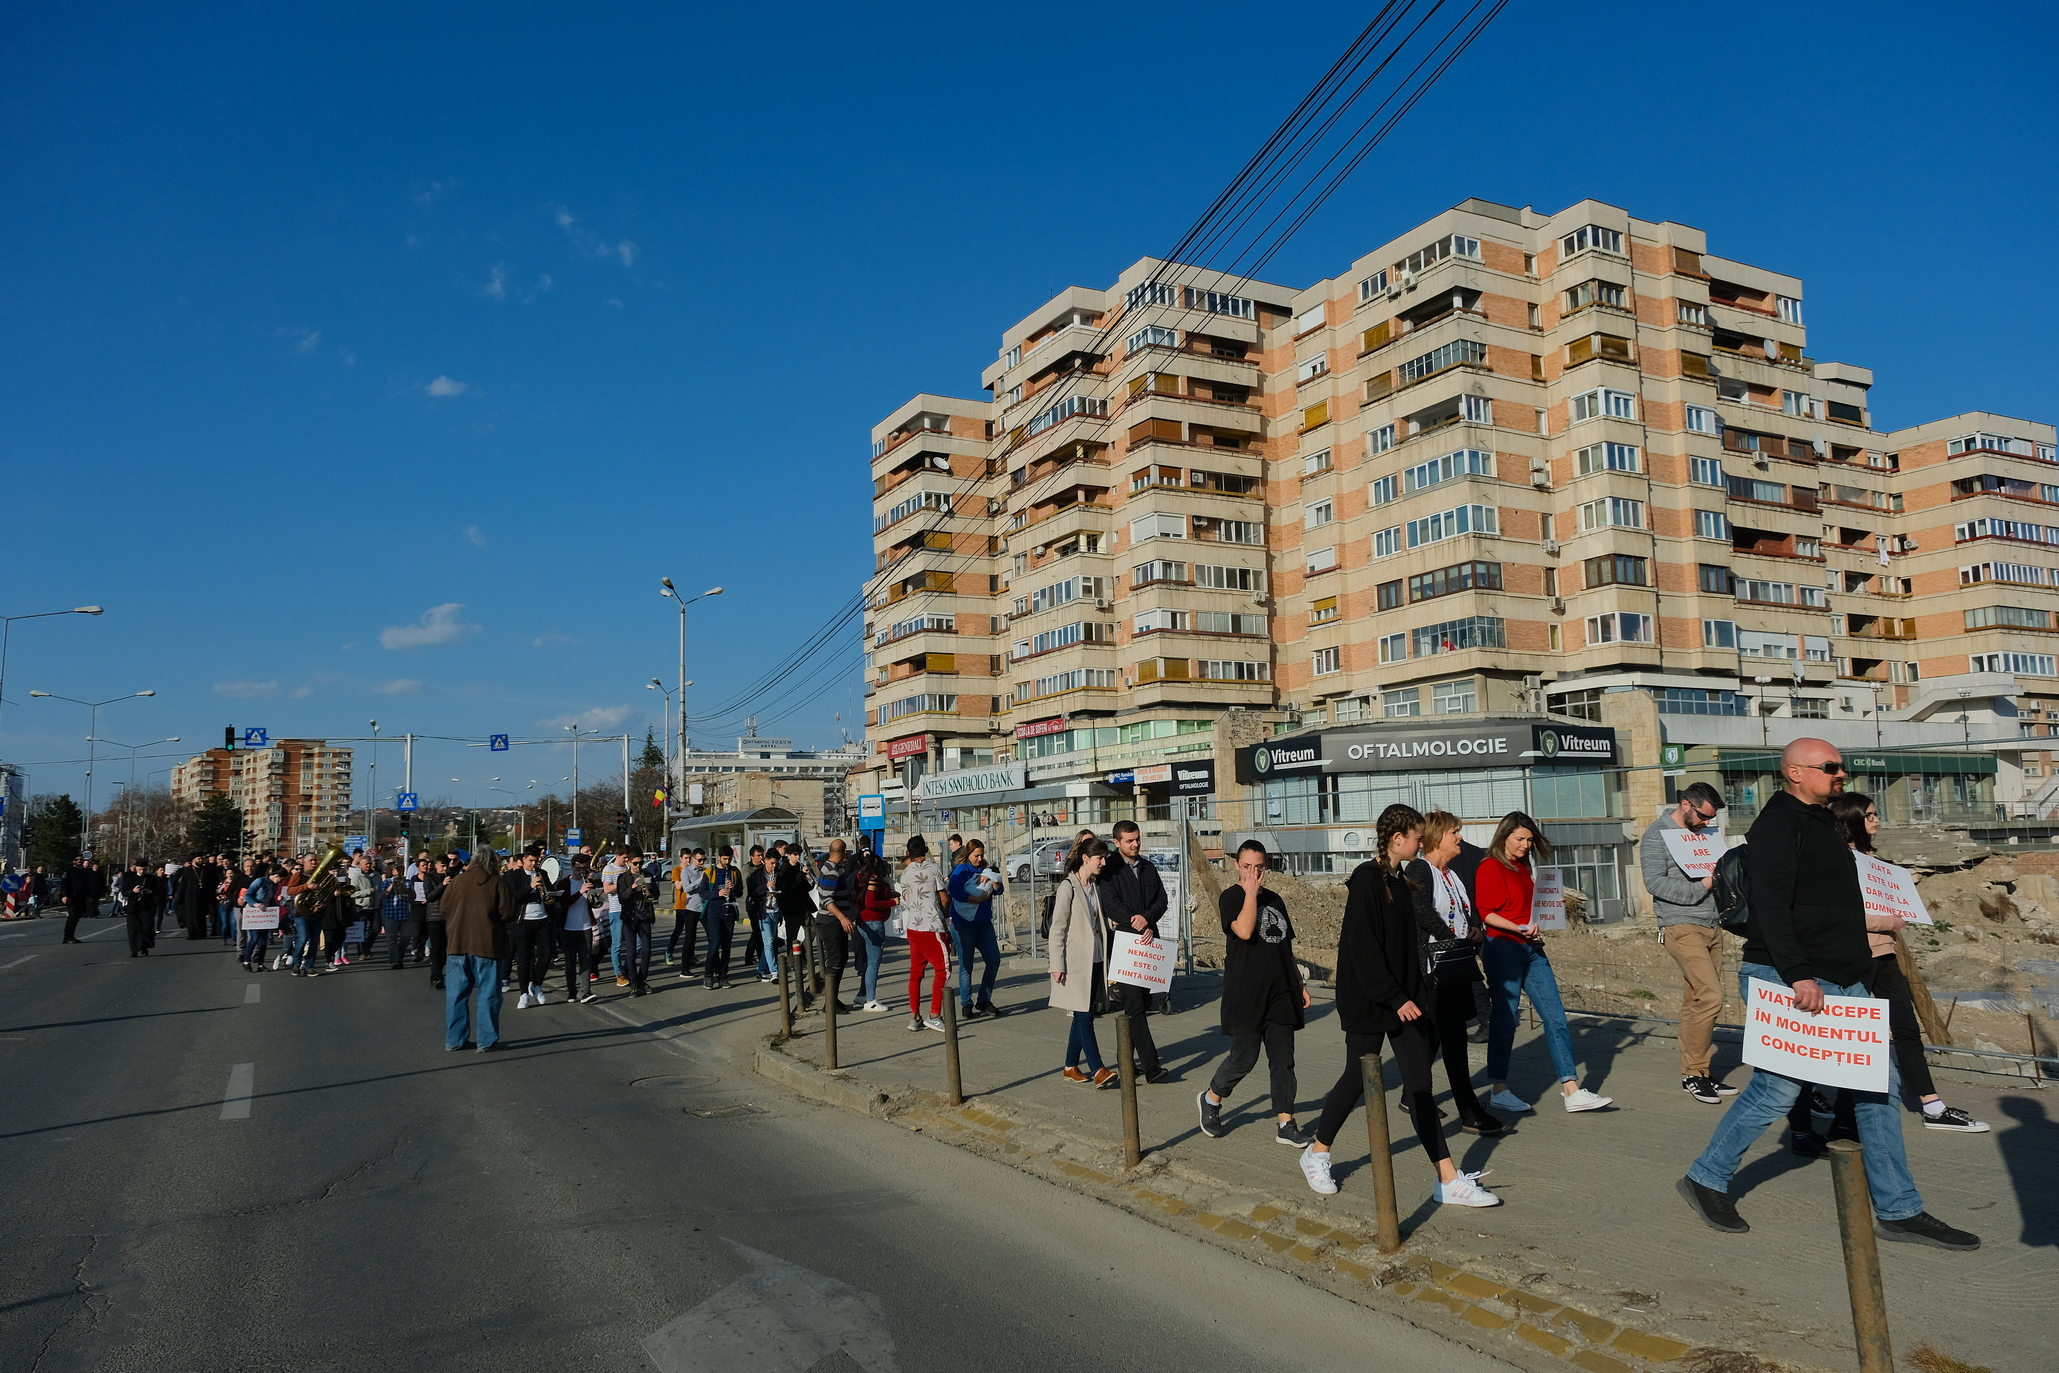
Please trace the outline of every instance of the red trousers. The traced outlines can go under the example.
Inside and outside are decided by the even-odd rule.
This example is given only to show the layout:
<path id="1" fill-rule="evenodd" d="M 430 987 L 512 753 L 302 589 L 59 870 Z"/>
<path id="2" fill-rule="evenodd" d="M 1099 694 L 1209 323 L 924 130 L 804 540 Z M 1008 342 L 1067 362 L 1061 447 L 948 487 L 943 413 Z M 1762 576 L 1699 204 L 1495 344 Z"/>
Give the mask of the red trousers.
<path id="1" fill-rule="evenodd" d="M 912 1015 L 920 1017 L 920 993 L 925 964 L 935 967 L 929 1014 L 930 1018 L 940 1018 L 948 973 L 948 968 L 942 934 L 911 929 L 907 935 L 910 956 L 909 999 Z"/>

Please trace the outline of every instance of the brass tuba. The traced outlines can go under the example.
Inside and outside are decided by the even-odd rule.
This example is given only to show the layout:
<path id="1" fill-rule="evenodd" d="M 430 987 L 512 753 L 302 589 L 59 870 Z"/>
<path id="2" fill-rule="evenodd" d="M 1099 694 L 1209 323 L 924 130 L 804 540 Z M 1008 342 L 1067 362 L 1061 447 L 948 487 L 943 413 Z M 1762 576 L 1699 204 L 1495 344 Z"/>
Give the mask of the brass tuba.
<path id="1" fill-rule="evenodd" d="M 335 898 L 338 885 L 338 872 L 337 861 L 343 854 L 341 841 L 332 841 L 330 848 L 318 863 L 305 888 L 296 899 L 296 911 L 305 916 L 324 912 Z"/>

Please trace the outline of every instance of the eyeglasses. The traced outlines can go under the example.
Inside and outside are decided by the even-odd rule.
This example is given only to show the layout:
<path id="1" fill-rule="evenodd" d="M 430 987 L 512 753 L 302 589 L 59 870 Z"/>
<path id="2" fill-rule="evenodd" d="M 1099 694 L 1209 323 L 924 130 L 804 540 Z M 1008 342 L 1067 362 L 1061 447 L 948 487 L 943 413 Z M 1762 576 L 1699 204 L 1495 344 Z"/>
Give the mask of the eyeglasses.
<path id="1" fill-rule="evenodd" d="M 1839 759 L 1826 762 L 1814 764 L 1799 764 L 1793 765 L 1805 769 L 1817 769 L 1828 775 L 1835 776 L 1845 773 L 1845 764 Z"/>

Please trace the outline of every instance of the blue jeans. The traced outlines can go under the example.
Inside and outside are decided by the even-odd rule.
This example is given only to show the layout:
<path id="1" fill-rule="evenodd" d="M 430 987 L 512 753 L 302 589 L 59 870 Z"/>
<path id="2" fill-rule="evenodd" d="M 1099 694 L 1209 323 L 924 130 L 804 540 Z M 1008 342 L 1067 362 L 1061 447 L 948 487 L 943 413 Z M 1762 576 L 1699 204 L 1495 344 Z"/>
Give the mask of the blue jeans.
<path id="1" fill-rule="evenodd" d="M 266 954 L 269 936 L 269 930 L 244 931 L 239 960 L 246 963 L 260 963 Z"/>
<path id="2" fill-rule="evenodd" d="M 710 899 L 705 904 L 699 916 L 700 925 L 706 936 L 707 950 L 704 968 L 706 979 L 710 984 L 727 978 L 729 974 L 729 958 L 734 932 L 734 907 L 731 903 Z"/>
<path id="3" fill-rule="evenodd" d="M 885 926 L 883 921 L 858 920 L 854 922 L 862 954 L 862 972 L 861 977 L 862 1003 L 876 1002 L 877 981 L 883 953 Z"/>
<path id="4" fill-rule="evenodd" d="M 771 978 L 777 976 L 777 958 L 780 951 L 780 935 L 776 916 L 769 911 L 753 917 L 758 934 L 760 947 L 757 970 L 760 976 Z"/>
<path id="5" fill-rule="evenodd" d="M 610 954 L 613 971 L 618 979 L 624 976 L 623 965 L 623 925 L 619 911 L 607 914 L 610 933 Z"/>
<path id="6" fill-rule="evenodd" d="M 1575 1082 L 1578 1076 L 1567 1022 L 1552 969 L 1544 950 L 1535 946 L 1492 937 L 1485 939 L 1482 954 L 1485 977 L 1492 996 L 1486 1074 L 1491 1083 L 1507 1083 L 1520 995 L 1527 993 L 1544 1030 L 1548 1050 L 1561 1082 Z"/>
<path id="7" fill-rule="evenodd" d="M 219 936 L 222 942 L 227 943 L 234 939 L 235 929 L 234 907 L 225 903 L 218 903 L 217 911 Z"/>
<path id="8" fill-rule="evenodd" d="M 499 1020 L 503 997 L 500 980 L 498 960 L 488 957 L 451 954 L 446 959 L 446 1050 L 455 1050 L 465 1046 L 473 1021 L 472 997 L 477 993 L 477 1032 L 472 1041 L 482 1051 L 496 1043 L 500 1037 Z"/>
<path id="9" fill-rule="evenodd" d="M 293 918 L 294 931 L 292 947 L 290 951 L 295 967 L 306 967 L 313 962 L 317 949 L 320 925 L 318 918 L 296 914 Z"/>
<path id="10" fill-rule="evenodd" d="M 1922 1212 L 1924 1205 L 1908 1170 L 1902 1134 L 1900 1074 L 1892 1054 L 1888 1055 L 1889 1080 L 1886 1093 L 1851 1093 L 1875 1215 L 1886 1221 L 1906 1220 Z M 1688 1169 L 1688 1176 L 1702 1185 L 1725 1194 L 1747 1150 L 1769 1124 L 1784 1117 L 1807 1084 L 1755 1066 L 1750 1083 L 1726 1111 L 1707 1147 Z M 1749 1006 L 1748 986 L 1751 978 L 1786 987 L 1787 983 L 1773 967 L 1745 962 L 1739 969 L 1741 1005 Z M 1841 985 L 1818 981 L 1824 995 L 1870 996 L 1864 985 Z"/>
<path id="11" fill-rule="evenodd" d="M 1098 1047 L 1094 1026 L 1094 1015 L 1090 1012 L 1072 1012 L 1064 1067 L 1072 1068 L 1084 1056 L 1086 1072 L 1096 1075 L 1104 1066 Z M 991 933 L 991 924 L 987 928 Z"/>
<path id="12" fill-rule="evenodd" d="M 953 942 L 958 959 L 958 984 L 961 1006 L 968 1007 L 975 1003 L 971 988 L 971 971 L 972 953 L 978 952 L 983 962 L 978 1002 L 991 1003 L 993 990 L 997 981 L 1000 958 L 997 935 L 992 920 L 965 922 L 954 915 L 951 920 Z"/>

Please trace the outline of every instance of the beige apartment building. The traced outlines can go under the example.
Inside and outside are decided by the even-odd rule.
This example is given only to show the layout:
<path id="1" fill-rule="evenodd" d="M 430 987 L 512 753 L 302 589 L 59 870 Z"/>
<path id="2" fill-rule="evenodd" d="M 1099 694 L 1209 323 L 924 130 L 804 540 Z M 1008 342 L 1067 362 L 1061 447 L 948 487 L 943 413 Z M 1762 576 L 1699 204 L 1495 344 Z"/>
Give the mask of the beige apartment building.
<path id="1" fill-rule="evenodd" d="M 1426 727 L 1437 719 L 1544 717 L 1600 725 L 1608 696 L 1636 691 L 1654 703 L 1662 725 L 1649 741 L 1687 747 L 1687 768 L 1718 777 L 1747 816 L 1763 797 L 1766 751 L 1798 732 L 1877 753 L 1874 784 L 1908 796 L 1909 819 L 1993 818 L 1996 805 L 2043 815 L 2059 796 L 2052 778 L 2051 725 L 2059 711 L 2059 465 L 2051 425 L 1976 412 L 1889 433 L 1873 427 L 1870 371 L 1808 353 L 1803 284 L 1798 277 L 1720 257 L 1700 230 L 1586 200 L 1550 216 L 1473 199 L 1371 250 L 1348 273 L 1297 288 L 1142 259 L 1105 290 L 1069 287 L 1005 333 L 981 378 L 991 400 L 917 395 L 874 428 L 875 575 L 869 583 L 867 742 L 884 777 L 1022 762 L 1029 796 L 1070 793 L 1081 821 L 1094 823 L 1095 779 L 1110 772 L 1213 749 L 1215 723 L 1232 706 L 1288 733 Z M 1570 804 L 1574 818 L 1621 816 L 1620 778 Z M 1294 789 L 1279 778 L 1217 776 L 1221 797 L 1241 789 Z M 1615 768 L 1656 765 L 1624 743 Z M 1256 790 L 1246 796 L 1249 828 L 1262 828 Z M 1339 818 L 1318 795 L 1310 823 Z"/>
<path id="2" fill-rule="evenodd" d="M 196 806 L 217 795 L 228 795 L 243 815 L 247 850 L 294 854 L 318 851 L 343 838 L 351 826 L 353 749 L 310 739 L 281 739 L 264 748 L 210 749 L 173 769 L 171 787 L 175 800 Z"/>

